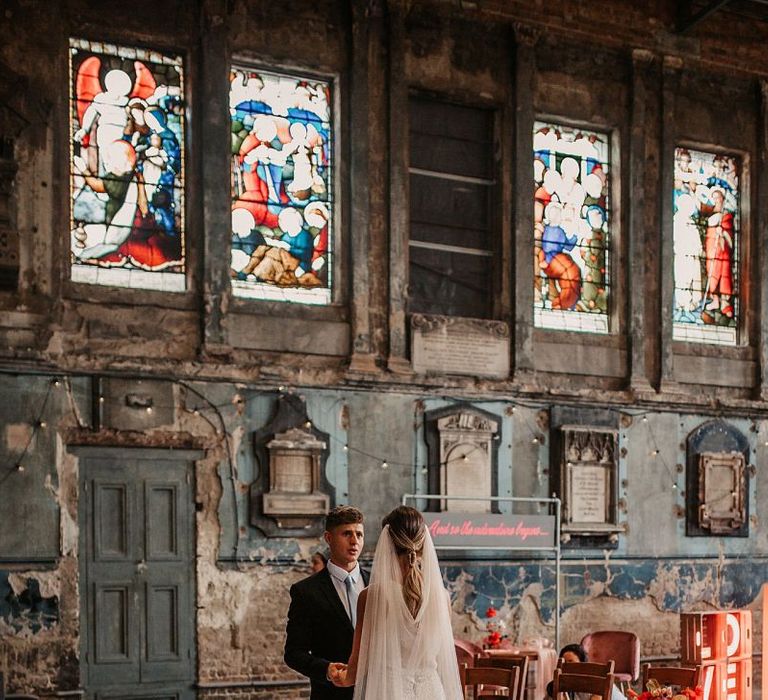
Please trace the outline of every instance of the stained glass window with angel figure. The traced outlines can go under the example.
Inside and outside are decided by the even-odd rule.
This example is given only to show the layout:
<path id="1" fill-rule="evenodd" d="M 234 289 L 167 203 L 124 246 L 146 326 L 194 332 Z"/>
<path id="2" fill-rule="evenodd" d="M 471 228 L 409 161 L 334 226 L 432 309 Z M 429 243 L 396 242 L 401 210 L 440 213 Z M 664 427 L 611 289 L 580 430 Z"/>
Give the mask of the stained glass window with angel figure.
<path id="1" fill-rule="evenodd" d="M 609 149 L 609 134 L 553 123 L 535 122 L 533 138 L 534 148 L 534 322 L 537 327 L 597 333 L 608 333 L 611 286 L 610 272 L 611 240 Z"/>
<path id="2" fill-rule="evenodd" d="M 740 161 L 738 157 L 679 147 L 675 151 L 675 167 L 673 201 L 674 281 L 673 334 L 675 340 L 731 345 L 737 344 L 739 305 L 738 273 L 739 191 Z"/>
<path id="3" fill-rule="evenodd" d="M 185 287 L 184 194 L 184 116 L 183 69 L 181 57 L 154 51 L 72 38 L 70 48 L 71 279 L 76 282 L 165 291 L 183 291 Z"/>
<path id="4" fill-rule="evenodd" d="M 330 82 L 304 76 L 233 67 L 230 74 L 229 107 L 230 111 L 232 199 L 231 206 L 231 274 L 233 294 L 246 298 L 328 305 L 332 301 L 334 200 L 333 195 L 333 148 L 331 88 Z"/>

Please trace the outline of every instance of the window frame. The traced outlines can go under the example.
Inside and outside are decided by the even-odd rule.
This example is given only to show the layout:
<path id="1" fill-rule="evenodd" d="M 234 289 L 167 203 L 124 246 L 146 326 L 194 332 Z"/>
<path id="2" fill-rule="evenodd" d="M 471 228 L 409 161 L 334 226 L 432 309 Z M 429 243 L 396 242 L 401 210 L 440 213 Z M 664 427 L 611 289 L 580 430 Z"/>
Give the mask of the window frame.
<path id="1" fill-rule="evenodd" d="M 239 51 L 228 56 L 228 70 L 234 68 L 324 81 L 330 84 L 331 94 L 332 165 L 330 182 L 333 195 L 332 225 L 329 232 L 333 262 L 330 287 L 330 301 L 326 304 L 316 304 L 297 301 L 260 299 L 235 295 L 231 283 L 226 288 L 230 298 L 232 311 L 243 313 L 300 318 L 306 316 L 317 320 L 340 321 L 345 319 L 349 284 L 347 269 L 347 252 L 352 242 L 345 240 L 349 193 L 350 189 L 346 180 L 349 167 L 343 163 L 342 154 L 347 153 L 342 95 L 342 77 L 338 71 L 318 68 L 308 68 L 303 64 L 272 60 L 262 56 L 256 57 Z M 227 218 L 227 276 L 230 270 L 231 238 L 231 220 Z M 231 182 L 227 180 L 227 211 L 232 212 L 232 195 Z M 227 129 L 230 130 L 229 93 L 229 82 L 227 82 Z"/>

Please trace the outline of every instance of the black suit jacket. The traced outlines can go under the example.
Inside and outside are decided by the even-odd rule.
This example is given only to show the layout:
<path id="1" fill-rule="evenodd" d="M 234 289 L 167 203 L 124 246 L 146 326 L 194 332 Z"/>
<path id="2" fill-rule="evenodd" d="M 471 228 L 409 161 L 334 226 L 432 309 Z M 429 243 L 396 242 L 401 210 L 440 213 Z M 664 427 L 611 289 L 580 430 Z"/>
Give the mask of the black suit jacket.
<path id="1" fill-rule="evenodd" d="M 354 688 L 337 688 L 325 678 L 329 662 L 347 662 L 352 650 L 354 629 L 326 568 L 293 585 L 290 590 L 291 602 L 289 607 L 284 659 L 287 665 L 310 679 L 311 685 L 310 700 L 351 700 Z M 368 575 L 361 570 L 363 581 L 367 585 Z"/>

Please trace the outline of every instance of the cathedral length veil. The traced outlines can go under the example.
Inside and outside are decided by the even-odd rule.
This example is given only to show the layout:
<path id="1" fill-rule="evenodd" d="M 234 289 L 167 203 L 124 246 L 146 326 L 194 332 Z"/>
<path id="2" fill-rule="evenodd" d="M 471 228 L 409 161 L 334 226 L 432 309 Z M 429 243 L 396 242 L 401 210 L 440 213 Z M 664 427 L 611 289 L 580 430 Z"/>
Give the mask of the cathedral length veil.
<path id="1" fill-rule="evenodd" d="M 433 543 L 427 528 L 422 557 L 423 588 L 421 606 L 415 618 L 409 612 L 402 593 L 402 573 L 387 524 L 383 529 L 376 548 L 363 623 L 354 694 L 354 700 L 438 700 L 460 700 L 464 697 L 461 689 L 450 621 L 448 596 L 445 591 Z"/>

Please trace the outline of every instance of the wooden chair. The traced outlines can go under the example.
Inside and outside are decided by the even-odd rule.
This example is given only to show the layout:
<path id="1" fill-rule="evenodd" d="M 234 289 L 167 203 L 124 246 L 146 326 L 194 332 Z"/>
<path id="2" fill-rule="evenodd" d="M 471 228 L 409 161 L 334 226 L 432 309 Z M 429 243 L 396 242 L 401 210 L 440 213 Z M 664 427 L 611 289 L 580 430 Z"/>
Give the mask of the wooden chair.
<path id="1" fill-rule="evenodd" d="M 563 673 L 598 676 L 603 677 L 609 673 L 614 674 L 614 661 L 611 660 L 604 663 L 594 662 L 566 662 L 560 657 L 557 662 L 557 668 L 561 669 Z"/>
<path id="2" fill-rule="evenodd" d="M 675 686 L 679 688 L 684 688 L 688 687 L 693 688 L 699 685 L 699 681 L 701 666 L 686 667 L 680 666 L 655 666 L 647 663 L 642 666 L 642 682 L 641 689 L 646 690 L 648 681 L 652 679 L 657 681 L 660 685 L 667 686 Z"/>
<path id="3" fill-rule="evenodd" d="M 474 667 L 489 667 L 513 669 L 517 669 L 517 690 L 514 696 L 514 700 L 524 700 L 527 684 L 529 659 L 526 655 L 515 654 L 509 651 L 501 650 L 486 650 L 475 656 Z M 484 693 L 479 697 L 486 697 Z"/>
<path id="4" fill-rule="evenodd" d="M 454 638 L 454 646 L 458 664 L 465 664 L 469 667 L 473 667 L 475 657 L 482 652 L 482 647 L 468 640 L 456 638 Z"/>
<path id="5" fill-rule="evenodd" d="M 560 693 L 587 693 L 598 696 L 604 700 L 611 700 L 613 687 L 614 675 L 610 673 L 604 676 L 597 676 L 567 673 L 563 673 L 561 669 L 556 669 L 554 674 L 553 683 L 553 697 L 558 698 Z"/>
<path id="6" fill-rule="evenodd" d="M 470 668 L 465 664 L 460 664 L 460 677 L 465 699 L 478 700 L 482 697 L 504 698 L 508 700 L 515 700 L 518 682 L 518 668 L 512 669 L 488 667 L 478 667 Z M 468 696 L 467 691 L 471 688 L 472 694 Z"/>
<path id="7" fill-rule="evenodd" d="M 580 642 L 587 654 L 588 659 L 592 662 L 606 662 L 612 659 L 615 663 L 614 674 L 617 681 L 625 685 L 636 682 L 640 675 L 640 643 L 637 635 L 631 632 L 604 630 L 585 635 Z"/>

